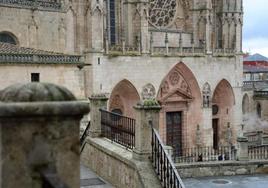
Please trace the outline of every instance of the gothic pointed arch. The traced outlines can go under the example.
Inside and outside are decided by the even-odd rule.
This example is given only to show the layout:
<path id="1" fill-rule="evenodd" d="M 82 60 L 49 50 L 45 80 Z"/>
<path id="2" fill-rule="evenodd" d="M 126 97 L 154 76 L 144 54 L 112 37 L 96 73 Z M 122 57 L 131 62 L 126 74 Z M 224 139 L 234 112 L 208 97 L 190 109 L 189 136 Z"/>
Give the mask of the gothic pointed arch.
<path id="1" fill-rule="evenodd" d="M 242 110 L 243 114 L 245 114 L 249 113 L 249 98 L 248 94 L 246 94 L 243 96 L 242 105 Z"/>
<path id="2" fill-rule="evenodd" d="M 193 147 L 196 143 L 196 136 L 195 132 L 196 126 L 202 124 L 202 110 L 201 112 L 202 101 L 201 92 L 197 80 L 192 72 L 184 63 L 180 62 L 174 66 L 164 78 L 161 84 L 157 95 L 157 99 L 161 105 L 162 109 L 160 113 L 160 130 L 161 136 L 166 143 L 174 148 L 175 155 L 179 155 L 183 152 L 181 148 L 189 147 Z"/>
<path id="3" fill-rule="evenodd" d="M 235 103 L 235 98 L 232 86 L 231 85 L 226 79 L 222 79 L 217 85 L 214 91 L 213 96 L 213 103 L 221 103 L 229 106 L 233 106 Z"/>
<path id="4" fill-rule="evenodd" d="M 232 131 L 232 135 L 235 135 L 234 131 L 235 129 L 233 122 L 233 110 L 235 103 L 235 97 L 232 86 L 231 85 L 226 79 L 222 79 L 217 85 L 214 91 L 212 101 L 212 116 L 214 124 L 214 135 L 217 135 L 217 138 L 214 138 L 214 147 L 218 147 L 220 145 L 224 145 L 228 144 L 233 143 L 236 141 L 234 140 L 227 140 L 226 134 L 228 129 Z"/>
<path id="5" fill-rule="evenodd" d="M 134 118 L 134 111 L 133 107 L 140 101 L 140 97 L 134 85 L 129 81 L 125 79 L 115 85 L 110 96 L 109 103 L 109 110 L 111 111 L 120 112 L 123 114 L 122 115 Z"/>

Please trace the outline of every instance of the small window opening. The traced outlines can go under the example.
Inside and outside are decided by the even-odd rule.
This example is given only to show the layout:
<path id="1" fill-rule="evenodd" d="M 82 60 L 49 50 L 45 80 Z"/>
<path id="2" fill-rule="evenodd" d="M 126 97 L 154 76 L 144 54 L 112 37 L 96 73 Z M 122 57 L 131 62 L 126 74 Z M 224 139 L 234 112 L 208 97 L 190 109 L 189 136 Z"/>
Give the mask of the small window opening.
<path id="1" fill-rule="evenodd" d="M 40 73 L 31 73 L 31 82 L 40 82 Z"/>
<path id="2" fill-rule="evenodd" d="M 5 33 L 0 33 L 0 42 L 12 44 L 16 45 L 17 43 L 13 36 L 9 35 L 11 34 Z"/>

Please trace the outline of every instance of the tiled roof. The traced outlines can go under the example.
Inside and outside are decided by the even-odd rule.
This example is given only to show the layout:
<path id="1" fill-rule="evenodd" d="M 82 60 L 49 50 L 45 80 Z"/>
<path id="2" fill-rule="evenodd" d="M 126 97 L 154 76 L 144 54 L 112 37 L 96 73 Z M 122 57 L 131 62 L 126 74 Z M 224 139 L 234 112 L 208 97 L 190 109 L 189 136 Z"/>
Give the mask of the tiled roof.
<path id="1" fill-rule="evenodd" d="M 260 54 L 256 53 L 257 54 L 246 56 L 244 59 L 244 61 L 268 61 L 268 58 Z"/>
<path id="2" fill-rule="evenodd" d="M 0 41 L 0 63 L 59 63 L 76 64 L 81 63 L 82 56 L 78 55 L 67 55 L 62 53 L 58 53 L 47 51 L 30 48 L 20 47 L 16 45 L 5 43 L 1 43 Z"/>
<path id="3" fill-rule="evenodd" d="M 7 54 L 39 54 L 46 55 L 44 54 L 49 55 L 62 55 L 64 54 L 52 52 L 48 51 L 40 50 L 32 48 L 20 47 L 19 46 L 7 43 L 0 42 L 0 53 Z"/>

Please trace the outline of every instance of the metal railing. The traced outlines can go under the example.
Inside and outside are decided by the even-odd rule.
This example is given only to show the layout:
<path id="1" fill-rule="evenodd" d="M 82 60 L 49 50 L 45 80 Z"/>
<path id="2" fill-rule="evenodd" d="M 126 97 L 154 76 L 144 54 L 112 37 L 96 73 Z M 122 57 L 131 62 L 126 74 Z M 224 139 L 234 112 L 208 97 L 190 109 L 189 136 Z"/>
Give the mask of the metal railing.
<path id="1" fill-rule="evenodd" d="M 89 122 L 81 137 L 80 140 L 80 146 L 82 146 L 85 140 L 89 133 L 90 125 L 90 120 Z"/>
<path id="2" fill-rule="evenodd" d="M 259 90 L 260 89 L 264 89 L 268 87 L 268 80 L 252 80 L 250 81 L 243 81 L 243 89 L 246 90 L 251 90 L 255 89 Z"/>
<path id="3" fill-rule="evenodd" d="M 44 170 L 40 170 L 41 181 L 42 183 L 42 188 L 69 188 L 61 179 L 57 173 L 56 170 L 48 169 L 42 169 Z"/>
<path id="4" fill-rule="evenodd" d="M 85 140 L 89 133 L 90 125 L 90 120 L 89 122 L 80 139 L 80 153 L 82 153 L 85 145 Z"/>
<path id="5" fill-rule="evenodd" d="M 268 159 L 268 145 L 264 145 L 260 146 L 249 146 L 248 149 L 248 155 L 250 160 L 257 160 Z"/>
<path id="6" fill-rule="evenodd" d="M 254 91 L 254 98 L 267 98 L 268 96 L 268 91 Z"/>
<path id="7" fill-rule="evenodd" d="M 204 147 L 186 148 L 182 149 L 179 153 L 182 153 L 182 156 L 178 155 L 177 156 L 178 152 L 173 152 L 173 159 L 175 163 L 188 163 L 201 162 L 216 161 L 235 160 L 236 158 L 236 149 L 232 146 L 222 146 L 215 149 L 212 147 Z"/>
<path id="8" fill-rule="evenodd" d="M 152 128 L 152 154 L 151 158 L 153 166 L 161 182 L 163 187 L 168 188 L 185 188 L 185 187 L 181 179 L 173 162 L 171 158 L 167 153 L 164 148 L 164 146 L 159 135 L 156 130 Z"/>
<path id="9" fill-rule="evenodd" d="M 126 148 L 133 149 L 135 145 L 135 119 L 134 119 L 120 115 L 115 113 L 100 109 L 101 115 L 101 134 L 102 136 L 107 138 L 114 142 L 115 142 L 126 147 Z"/>

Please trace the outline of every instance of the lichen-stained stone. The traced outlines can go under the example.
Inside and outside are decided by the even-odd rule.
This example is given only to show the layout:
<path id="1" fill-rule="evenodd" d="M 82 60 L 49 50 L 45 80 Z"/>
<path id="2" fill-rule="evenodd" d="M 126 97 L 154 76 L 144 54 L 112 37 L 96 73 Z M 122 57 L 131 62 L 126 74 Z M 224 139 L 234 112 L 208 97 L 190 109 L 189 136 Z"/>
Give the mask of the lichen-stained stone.
<path id="1" fill-rule="evenodd" d="M 62 181 L 70 187 L 80 187 L 79 168 L 80 168 L 79 155 L 79 123 L 84 114 L 89 112 L 89 105 L 84 102 L 74 101 L 76 100 L 72 93 L 65 88 L 51 84 L 43 83 L 31 83 L 27 84 L 19 84 L 11 86 L 1 91 L 0 98 L 0 131 L 1 153 L 0 157 L 1 161 L 2 180 L 0 186 L 2 188 L 11 188 L 15 187 L 28 188 L 30 187 L 41 188 L 42 179 L 40 173 L 45 169 L 54 169 Z"/>

